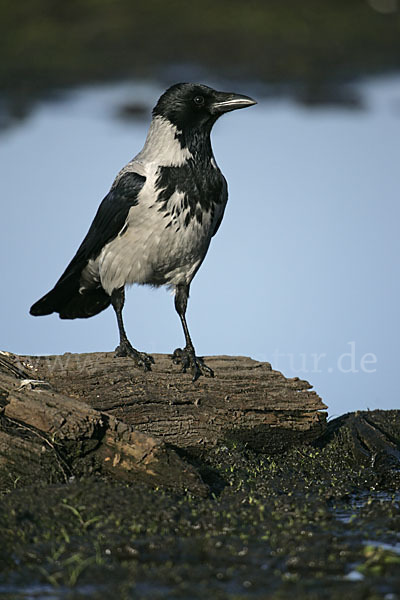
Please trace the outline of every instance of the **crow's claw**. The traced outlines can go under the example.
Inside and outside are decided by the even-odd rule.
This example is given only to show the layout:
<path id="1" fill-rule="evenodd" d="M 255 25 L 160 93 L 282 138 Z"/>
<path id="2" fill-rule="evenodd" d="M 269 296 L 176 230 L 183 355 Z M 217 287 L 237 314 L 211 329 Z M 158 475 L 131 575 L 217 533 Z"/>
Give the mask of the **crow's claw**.
<path id="1" fill-rule="evenodd" d="M 155 362 L 153 357 L 143 352 L 140 352 L 131 346 L 129 342 L 127 343 L 122 343 L 116 348 L 114 356 L 117 357 L 124 357 L 128 356 L 133 359 L 137 367 L 142 369 L 145 371 L 151 371 L 151 365 Z"/>
<path id="2" fill-rule="evenodd" d="M 205 364 L 203 359 L 196 356 L 194 350 L 190 348 L 185 347 L 184 349 L 179 348 L 175 350 L 172 356 L 173 363 L 181 365 L 182 369 L 182 372 L 186 373 L 189 368 L 193 376 L 192 381 L 194 382 L 202 375 L 209 377 L 214 377 L 214 373 L 212 369 Z"/>

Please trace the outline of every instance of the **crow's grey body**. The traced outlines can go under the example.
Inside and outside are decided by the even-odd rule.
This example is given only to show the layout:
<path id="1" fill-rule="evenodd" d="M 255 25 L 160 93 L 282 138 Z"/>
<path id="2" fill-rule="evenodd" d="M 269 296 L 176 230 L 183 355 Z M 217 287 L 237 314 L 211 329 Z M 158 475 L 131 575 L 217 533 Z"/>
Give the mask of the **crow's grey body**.
<path id="1" fill-rule="evenodd" d="M 89 265 L 82 273 L 81 291 L 99 282 L 109 295 L 116 289 L 128 284 L 168 285 L 174 287 L 180 284 L 189 285 L 205 256 L 217 223 L 222 216 L 227 200 L 227 188 L 226 183 L 211 155 L 212 167 L 218 174 L 220 185 L 220 194 L 208 211 L 203 211 L 201 223 L 196 219 L 192 219 L 186 226 L 185 221 L 191 206 L 185 206 L 185 195 L 183 191 L 175 190 L 168 199 L 167 210 L 163 211 L 156 198 L 161 190 L 158 184 L 160 167 L 181 167 L 193 158 L 188 148 L 182 148 L 176 136 L 177 128 L 161 117 L 155 117 L 143 150 L 121 170 L 116 179 L 114 185 L 127 173 L 136 173 L 146 178 L 146 182 L 138 194 L 138 203 L 130 209 L 125 222 L 118 235 L 104 247 L 98 257 L 89 261 Z"/>
<path id="2" fill-rule="evenodd" d="M 183 370 L 191 367 L 194 380 L 203 373 L 212 376 L 212 372 L 195 354 L 185 319 L 185 314 L 190 283 L 205 257 L 212 237 L 216 232 L 222 219 L 228 197 L 226 182 L 216 163 L 211 149 L 210 134 L 212 126 L 218 117 L 225 112 L 254 104 L 250 98 L 222 92 L 197 84 L 176 84 L 163 94 L 156 105 L 147 138 L 142 151 L 121 170 L 99 208 L 88 233 L 71 262 L 53 289 L 30 308 L 34 316 L 58 312 L 61 318 L 91 317 L 112 304 L 116 312 L 120 335 L 119 356 L 130 355 L 139 366 L 150 369 L 152 358 L 136 350 L 130 345 L 123 326 L 122 313 L 125 286 L 135 283 L 157 286 L 166 285 L 175 289 L 175 306 L 182 322 L 186 341 L 185 349 L 175 351 L 175 360 L 182 363 Z"/>

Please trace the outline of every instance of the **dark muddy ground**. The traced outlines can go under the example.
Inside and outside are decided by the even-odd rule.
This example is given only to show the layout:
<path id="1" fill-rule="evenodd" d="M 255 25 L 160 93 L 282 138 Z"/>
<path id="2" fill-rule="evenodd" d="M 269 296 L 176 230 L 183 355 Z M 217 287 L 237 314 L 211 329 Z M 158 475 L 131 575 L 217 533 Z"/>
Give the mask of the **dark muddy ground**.
<path id="1" fill-rule="evenodd" d="M 143 484 L 131 485 L 117 484 L 99 477 L 55 485 L 18 489 L 18 481 L 10 481 L 0 500 L 0 557 L 1 573 L 0 596 L 5 599 L 47 598 L 71 600 L 90 597 L 94 599 L 223 598 L 238 600 L 244 598 L 351 599 L 378 598 L 394 600 L 400 597 L 400 505 L 398 457 L 369 452 L 366 446 L 356 458 L 350 429 L 344 425 L 314 445 L 291 450 L 283 455 L 256 454 L 241 446 L 220 447 L 195 461 L 212 490 L 211 496 L 202 499 L 190 495 L 178 496 L 161 489 L 150 489 Z M 399 443 L 399 420 L 397 410 L 378 414 L 393 443 Z"/>

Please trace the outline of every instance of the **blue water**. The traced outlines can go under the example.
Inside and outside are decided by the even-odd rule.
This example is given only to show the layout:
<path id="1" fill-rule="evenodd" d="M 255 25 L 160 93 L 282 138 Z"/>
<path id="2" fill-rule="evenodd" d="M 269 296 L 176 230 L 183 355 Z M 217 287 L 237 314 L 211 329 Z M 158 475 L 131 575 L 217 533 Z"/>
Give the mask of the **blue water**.
<path id="1" fill-rule="evenodd" d="M 400 216 L 400 76 L 363 81 L 357 85 L 363 108 L 306 108 L 286 99 L 260 99 L 257 106 L 224 116 L 216 125 L 212 137 L 216 158 L 229 183 L 230 199 L 223 223 L 193 284 L 188 316 L 192 335 L 199 354 L 239 354 L 270 362 L 285 374 L 309 380 L 326 403 L 332 416 L 355 409 L 398 408 L 397 373 L 398 367 Z M 80 89 L 57 100 L 40 103 L 28 120 L 0 134 L 0 163 L 2 190 L 1 249 L 1 348 L 18 353 L 35 354 L 112 350 L 117 342 L 117 328 L 111 309 L 90 320 L 62 321 L 55 316 L 37 319 L 28 315 L 29 306 L 53 285 L 81 242 L 100 202 L 121 166 L 141 149 L 147 130 L 150 110 L 162 90 L 158 85 L 138 82 Z M 170 352 L 182 343 L 182 334 L 171 296 L 166 291 L 135 287 L 128 293 L 125 314 L 127 332 L 136 347 L 149 352 Z M 148 114 L 128 121 L 117 117 L 122 104 L 134 101 L 149 107 Z M 234 91 L 251 94 L 244 86 Z"/>

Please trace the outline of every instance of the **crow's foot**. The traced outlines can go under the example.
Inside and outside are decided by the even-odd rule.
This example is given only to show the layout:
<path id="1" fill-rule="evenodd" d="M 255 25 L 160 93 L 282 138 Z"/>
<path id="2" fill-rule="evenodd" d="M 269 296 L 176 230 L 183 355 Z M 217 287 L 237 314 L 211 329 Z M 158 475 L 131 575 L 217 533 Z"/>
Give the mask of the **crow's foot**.
<path id="1" fill-rule="evenodd" d="M 186 373 L 189 368 L 192 373 L 193 377 L 192 381 L 194 382 L 202 375 L 209 377 L 214 377 L 214 373 L 212 369 L 207 366 L 204 362 L 202 358 L 196 356 L 194 350 L 191 348 L 186 347 L 183 349 L 178 348 L 174 352 L 172 356 L 174 364 L 180 364 L 182 367 L 182 372 Z"/>
<path id="2" fill-rule="evenodd" d="M 127 342 L 121 342 L 119 346 L 116 348 L 114 356 L 117 357 L 124 357 L 128 356 L 133 359 L 137 367 L 142 369 L 145 371 L 151 371 L 151 365 L 155 362 L 153 357 L 143 352 L 140 352 L 131 346 L 128 340 Z"/>

